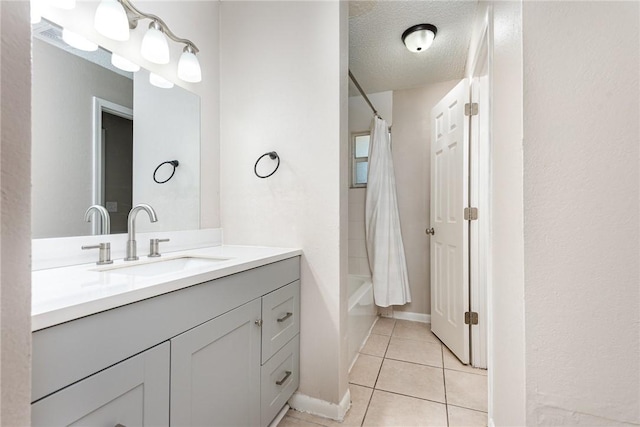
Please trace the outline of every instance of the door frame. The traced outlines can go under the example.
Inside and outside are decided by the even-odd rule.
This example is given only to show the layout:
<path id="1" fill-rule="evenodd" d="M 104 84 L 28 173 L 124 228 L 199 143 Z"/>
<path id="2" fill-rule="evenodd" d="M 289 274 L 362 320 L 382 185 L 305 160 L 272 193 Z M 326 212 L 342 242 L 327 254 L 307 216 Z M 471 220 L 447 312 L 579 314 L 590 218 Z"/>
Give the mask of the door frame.
<path id="1" fill-rule="evenodd" d="M 92 204 L 105 205 L 104 196 L 105 191 L 104 186 L 104 167 L 105 151 L 104 138 L 102 126 L 102 113 L 107 112 L 114 115 L 128 119 L 133 121 L 133 109 L 124 106 L 93 95 L 92 100 L 93 123 L 92 121 Z M 91 221 L 93 235 L 100 234 L 100 225 L 98 221 Z"/>
<path id="2" fill-rule="evenodd" d="M 476 52 L 467 77 L 470 81 L 470 102 L 479 104 L 479 114 L 471 117 L 470 136 L 469 206 L 478 207 L 478 221 L 470 221 L 470 258 L 470 311 L 477 312 L 480 320 L 478 327 L 471 327 L 471 362 L 474 367 L 488 368 L 488 341 L 489 321 L 488 298 L 491 257 L 490 243 L 491 239 L 491 182 L 490 178 L 491 162 L 491 117 L 490 81 L 489 44 L 489 18 L 483 22 L 476 48 Z M 483 70 L 486 70 L 486 76 L 482 79 Z"/>

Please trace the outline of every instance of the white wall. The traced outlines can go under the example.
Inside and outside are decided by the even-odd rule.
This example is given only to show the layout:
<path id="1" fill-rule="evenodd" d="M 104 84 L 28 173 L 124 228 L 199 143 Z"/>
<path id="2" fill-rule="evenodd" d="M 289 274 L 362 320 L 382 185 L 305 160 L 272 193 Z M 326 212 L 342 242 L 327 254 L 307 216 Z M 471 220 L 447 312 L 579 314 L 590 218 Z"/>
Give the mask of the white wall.
<path id="1" fill-rule="evenodd" d="M 191 230 L 199 228 L 200 220 L 200 114 L 200 97 L 177 86 L 169 89 L 159 89 L 149 83 L 149 74 L 145 69 L 134 74 L 134 127 L 133 170 L 133 204 L 144 203 L 151 204 L 158 216 L 158 222 L 152 224 L 147 217 L 136 223 L 137 230 L 142 231 Z M 159 184 L 153 181 L 153 172 L 161 163 L 177 159 L 179 163 L 172 178 L 164 184 Z M 157 171 L 157 180 L 162 181 L 167 179 L 173 169 L 171 165 L 164 165 Z"/>
<path id="2" fill-rule="evenodd" d="M 172 63 L 165 65 L 159 65 L 148 62 L 141 57 L 139 51 L 142 38 L 149 21 L 143 20 L 137 29 L 131 32 L 130 40 L 126 42 L 117 42 L 102 36 L 93 29 L 93 19 L 98 0 L 77 1 L 77 7 L 72 11 L 43 6 L 43 16 L 80 34 L 112 51 L 129 58 L 142 66 L 195 93 L 201 97 L 201 228 L 216 228 L 220 226 L 219 205 L 219 169 L 220 165 L 219 126 L 219 9 L 220 3 L 216 1 L 181 1 L 139 0 L 135 2 L 136 7 L 145 12 L 157 15 L 162 18 L 176 35 L 192 40 L 200 50 L 198 57 L 202 70 L 202 82 L 193 84 L 184 82 L 177 78 L 177 60 L 182 52 L 183 45 L 170 42 Z"/>
<path id="3" fill-rule="evenodd" d="M 30 327 L 31 280 L 30 273 L 30 132 L 31 111 L 30 32 L 28 3 L 2 1 L 0 5 L 0 53 L 1 57 L 0 78 L 1 95 L 0 108 L 0 332 L 0 426 L 25 426 L 30 424 L 30 363 L 31 334 Z"/>
<path id="4" fill-rule="evenodd" d="M 346 299 L 346 251 L 346 206 L 345 177 L 347 133 L 346 52 L 346 6 L 336 2 L 277 2 L 221 2 L 221 158 L 221 214 L 226 243 L 301 247 L 305 253 L 302 258 L 301 329 L 301 374 L 300 393 L 336 405 L 347 392 Z M 253 172 L 254 162 L 262 153 L 276 150 L 282 159 L 276 174 L 267 179 L 258 179 Z"/>
<path id="5" fill-rule="evenodd" d="M 93 184 L 92 178 L 93 160 L 92 146 L 93 124 L 92 96 L 95 96 L 133 109 L 133 81 L 93 63 L 38 39 L 33 39 L 32 114 L 32 207 L 32 234 L 33 238 L 65 237 L 91 234 L 91 224 L 84 221 L 85 210 L 92 204 Z"/>
<path id="6" fill-rule="evenodd" d="M 348 188 L 348 212 L 349 217 L 348 236 L 348 264 L 349 274 L 368 276 L 371 275 L 367 253 L 365 235 L 365 204 L 366 188 Z M 369 131 L 373 116 L 371 109 L 362 96 L 353 96 L 348 99 L 349 105 L 349 135 L 355 132 L 364 132 Z M 368 94 L 367 95 L 379 113 L 387 122 L 390 127 L 393 123 L 392 104 L 392 91 Z M 350 186 L 351 169 L 349 172 L 349 178 L 345 185 Z M 349 147 L 348 156 L 351 152 Z"/>
<path id="7" fill-rule="evenodd" d="M 524 58 L 524 174 L 525 237 L 527 425 L 640 425 L 640 297 L 639 246 L 640 48 L 640 4 L 636 2 L 604 2 L 524 2 L 523 12 Z"/>
<path id="8" fill-rule="evenodd" d="M 477 12 L 467 64 L 471 66 L 476 55 L 476 50 L 485 22 L 489 22 L 489 64 L 491 99 L 491 184 L 489 192 L 491 196 L 490 221 L 492 250 L 489 256 L 489 282 L 488 327 L 489 331 L 488 358 L 489 414 L 490 421 L 497 426 L 517 426 L 526 425 L 524 297 L 523 181 L 523 151 L 522 26 L 522 1 L 480 2 Z M 468 67 L 467 76 L 473 71 Z"/>

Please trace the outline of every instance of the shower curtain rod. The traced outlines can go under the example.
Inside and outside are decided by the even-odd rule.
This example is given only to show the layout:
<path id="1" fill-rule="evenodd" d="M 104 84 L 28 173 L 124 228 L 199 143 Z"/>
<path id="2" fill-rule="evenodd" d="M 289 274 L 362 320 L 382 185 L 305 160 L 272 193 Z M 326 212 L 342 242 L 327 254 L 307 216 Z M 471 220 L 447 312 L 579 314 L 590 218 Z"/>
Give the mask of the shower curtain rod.
<path id="1" fill-rule="evenodd" d="M 348 72 L 350 78 L 364 99 L 370 107 L 374 114 L 376 116 L 381 119 L 383 118 L 380 116 L 375 108 L 371 102 L 358 82 L 350 70 Z"/>

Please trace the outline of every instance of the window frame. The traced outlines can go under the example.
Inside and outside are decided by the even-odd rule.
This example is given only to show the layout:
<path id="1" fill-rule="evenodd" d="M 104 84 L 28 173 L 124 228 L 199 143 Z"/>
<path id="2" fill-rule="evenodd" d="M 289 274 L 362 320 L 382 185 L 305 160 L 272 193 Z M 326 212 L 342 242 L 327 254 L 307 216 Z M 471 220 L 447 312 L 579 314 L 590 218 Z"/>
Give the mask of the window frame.
<path id="1" fill-rule="evenodd" d="M 356 178 L 357 164 L 364 162 L 369 162 L 368 154 L 366 157 L 356 157 L 356 138 L 362 136 L 369 136 L 369 144 L 371 144 L 371 133 L 368 129 L 367 131 L 353 132 L 351 133 L 350 144 L 350 170 L 351 168 L 350 188 L 366 188 L 368 182 L 362 183 L 356 183 Z"/>

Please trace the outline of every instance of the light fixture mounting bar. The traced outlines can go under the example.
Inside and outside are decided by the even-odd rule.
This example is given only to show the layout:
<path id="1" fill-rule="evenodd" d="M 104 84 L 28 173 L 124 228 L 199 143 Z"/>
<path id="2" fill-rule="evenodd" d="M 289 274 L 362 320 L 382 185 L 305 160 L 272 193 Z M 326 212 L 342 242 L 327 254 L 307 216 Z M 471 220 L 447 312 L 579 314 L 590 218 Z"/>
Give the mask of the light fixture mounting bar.
<path id="1" fill-rule="evenodd" d="M 155 15 L 142 12 L 138 9 L 128 0 L 117 0 L 125 9 L 129 22 L 130 28 L 132 29 L 136 28 L 139 20 L 143 18 L 158 22 L 162 27 L 163 32 L 171 39 L 176 42 L 185 44 L 193 49 L 196 54 L 200 51 L 193 42 L 187 39 L 180 38 L 175 35 L 161 18 Z"/>

